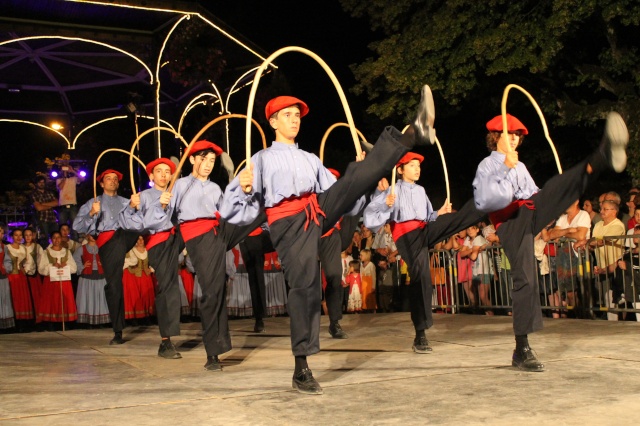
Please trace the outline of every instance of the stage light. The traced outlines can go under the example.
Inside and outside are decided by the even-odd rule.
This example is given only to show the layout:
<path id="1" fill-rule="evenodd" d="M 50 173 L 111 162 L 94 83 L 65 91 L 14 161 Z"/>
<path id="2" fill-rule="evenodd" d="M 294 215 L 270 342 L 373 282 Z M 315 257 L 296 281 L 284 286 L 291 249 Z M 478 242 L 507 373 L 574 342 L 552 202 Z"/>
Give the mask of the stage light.
<path id="1" fill-rule="evenodd" d="M 149 181 L 149 187 L 153 187 L 154 185 L 155 184 L 151 181 Z"/>
<path id="2" fill-rule="evenodd" d="M 87 172 L 83 170 L 80 170 L 79 172 L 79 176 L 83 178 L 85 178 L 87 176 Z"/>
<path id="3" fill-rule="evenodd" d="M 59 131 L 65 128 L 60 124 L 56 122 L 52 122 L 50 126 L 53 130 Z"/>
<path id="4" fill-rule="evenodd" d="M 51 170 L 50 175 L 53 178 L 57 178 L 58 176 L 58 171 L 56 170 Z"/>

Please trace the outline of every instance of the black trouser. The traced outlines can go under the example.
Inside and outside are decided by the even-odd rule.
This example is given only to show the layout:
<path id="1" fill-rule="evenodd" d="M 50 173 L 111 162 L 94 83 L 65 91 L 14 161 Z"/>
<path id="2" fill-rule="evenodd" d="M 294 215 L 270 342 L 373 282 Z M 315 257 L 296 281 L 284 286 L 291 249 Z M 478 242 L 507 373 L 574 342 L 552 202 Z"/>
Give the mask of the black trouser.
<path id="1" fill-rule="evenodd" d="M 430 328 L 433 324 L 432 310 L 431 309 L 433 288 L 430 275 L 429 248 L 439 242 L 444 240 L 460 231 L 478 223 L 486 215 L 476 209 L 473 198 L 471 199 L 457 212 L 438 216 L 436 220 L 427 224 L 424 228 L 414 230 L 403 235 L 395 242 L 399 253 L 408 266 L 410 279 L 409 294 L 411 317 L 415 330 L 424 330 Z"/>
<path id="2" fill-rule="evenodd" d="M 327 284 L 325 290 L 325 299 L 330 320 L 332 322 L 338 321 L 342 319 L 343 292 L 342 282 L 341 239 L 337 230 L 330 235 L 320 239 L 319 257 L 322 268 L 324 271 Z"/>
<path id="3" fill-rule="evenodd" d="M 265 217 L 262 213 L 252 224 L 245 226 L 236 226 L 222 220 L 217 228 L 191 239 L 185 243 L 202 291 L 199 307 L 203 331 L 203 341 L 207 356 L 216 356 L 231 350 L 231 341 L 228 324 L 225 277 L 226 267 L 226 252 L 234 247 L 259 225 L 265 221 Z"/>
<path id="4" fill-rule="evenodd" d="M 180 233 L 176 227 L 175 233 L 171 233 L 166 241 L 157 244 L 148 250 L 149 265 L 153 268 L 158 283 L 155 301 L 156 310 L 160 334 L 163 338 L 180 335 L 180 325 L 181 303 L 178 275 L 178 261 L 179 255 L 185 246 Z"/>
<path id="5" fill-rule="evenodd" d="M 319 207 L 326 213 L 326 218 L 319 217 L 320 227 L 310 222 L 307 231 L 303 230 L 307 219 L 305 211 L 277 220 L 270 225 L 271 238 L 283 266 L 285 277 L 290 287 L 287 306 L 290 318 L 292 351 L 295 356 L 310 355 L 319 352 L 319 331 L 321 307 L 321 289 L 318 256 L 320 236 L 333 227 L 343 214 L 349 210 L 359 197 L 376 187 L 377 182 L 389 172 L 400 158 L 407 152 L 408 148 L 398 142 L 402 135 L 397 129 L 389 127 L 383 132 L 372 150 L 363 161 L 350 163 L 343 176 L 326 191 L 318 196 Z"/>
<path id="6" fill-rule="evenodd" d="M 125 326 L 124 309 L 123 286 L 122 282 L 124 261 L 127 254 L 135 245 L 139 235 L 135 232 L 118 229 L 109 241 L 99 248 L 99 254 L 102 264 L 106 281 L 105 290 L 105 294 L 111 321 L 114 332 L 121 332 Z"/>
<path id="7" fill-rule="evenodd" d="M 534 237 L 547 225 L 558 217 L 583 194 L 588 184 L 595 180 L 599 171 L 595 170 L 591 176 L 586 173 L 586 167 L 587 161 L 585 160 L 562 174 L 555 176 L 545 183 L 541 191 L 535 194 L 530 198 L 536 207 L 533 211 L 525 206 L 520 207 L 515 215 L 499 226 L 497 232 L 506 255 L 511 265 L 511 273 L 513 281 L 512 303 L 513 307 L 513 325 L 515 335 L 525 335 L 540 330 L 543 326 L 534 253 Z"/>
<path id="8" fill-rule="evenodd" d="M 274 251 L 270 238 L 269 231 L 264 231 L 257 236 L 247 236 L 240 244 L 240 248 L 243 260 L 247 271 L 251 297 L 254 318 L 261 319 L 265 317 L 267 309 L 266 298 L 266 292 L 264 272 L 264 266 L 265 254 Z"/>

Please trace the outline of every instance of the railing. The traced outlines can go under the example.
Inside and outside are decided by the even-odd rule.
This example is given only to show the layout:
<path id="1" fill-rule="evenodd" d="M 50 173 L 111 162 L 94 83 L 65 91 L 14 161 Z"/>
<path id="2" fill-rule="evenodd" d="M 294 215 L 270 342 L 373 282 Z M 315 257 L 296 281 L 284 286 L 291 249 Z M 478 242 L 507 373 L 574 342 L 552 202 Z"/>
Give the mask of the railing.
<path id="1" fill-rule="evenodd" d="M 616 236 L 590 240 L 585 244 L 576 244 L 576 240 L 564 239 L 546 244 L 539 243 L 536 251 L 537 259 L 538 285 L 542 310 L 552 317 L 594 318 L 607 316 L 608 320 L 627 319 L 628 314 L 635 314 L 640 321 L 640 256 L 637 252 L 640 245 L 640 236 Z M 512 308 L 511 291 L 513 286 L 509 262 L 500 245 L 491 245 L 484 250 L 490 266 L 488 273 L 489 279 L 484 282 L 473 278 L 471 271 L 461 271 L 460 268 L 469 268 L 468 263 L 460 260 L 456 253 L 440 250 L 430 250 L 432 279 L 434 286 L 432 309 L 448 313 L 464 312 L 479 313 L 510 312 Z M 481 291 L 488 291 L 488 297 L 482 297 Z"/>

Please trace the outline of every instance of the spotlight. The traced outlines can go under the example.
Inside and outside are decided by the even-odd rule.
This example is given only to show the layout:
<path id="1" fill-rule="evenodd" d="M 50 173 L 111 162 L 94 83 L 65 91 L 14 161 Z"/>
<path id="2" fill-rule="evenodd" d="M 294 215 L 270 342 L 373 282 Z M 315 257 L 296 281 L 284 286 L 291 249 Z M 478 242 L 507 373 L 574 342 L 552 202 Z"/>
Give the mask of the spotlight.
<path id="1" fill-rule="evenodd" d="M 80 170 L 79 172 L 79 176 L 83 178 L 85 178 L 87 176 L 87 172 L 83 170 Z"/>
<path id="2" fill-rule="evenodd" d="M 148 185 L 150 186 L 148 187 L 153 187 L 154 185 L 155 184 L 151 181 L 149 181 Z"/>
<path id="3" fill-rule="evenodd" d="M 53 178 L 57 178 L 58 176 L 58 171 L 54 170 L 51 170 L 50 175 Z"/>

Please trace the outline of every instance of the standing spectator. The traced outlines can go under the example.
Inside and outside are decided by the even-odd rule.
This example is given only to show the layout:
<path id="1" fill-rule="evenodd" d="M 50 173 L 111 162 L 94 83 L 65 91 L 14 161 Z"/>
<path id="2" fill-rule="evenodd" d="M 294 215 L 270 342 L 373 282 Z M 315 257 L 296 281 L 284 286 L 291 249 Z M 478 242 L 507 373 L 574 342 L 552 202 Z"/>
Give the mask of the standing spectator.
<path id="1" fill-rule="evenodd" d="M 348 274 L 345 279 L 345 283 L 348 285 L 349 289 L 348 305 L 347 310 L 348 312 L 357 313 L 362 310 L 361 281 L 360 268 L 360 262 L 352 260 L 349 264 Z"/>
<path id="2" fill-rule="evenodd" d="M 595 206 L 593 201 L 587 198 L 588 199 L 584 199 L 582 206 L 582 209 L 588 213 L 591 221 L 591 229 L 598 222 L 602 219 L 601 218 L 599 214 L 596 210 L 596 206 Z"/>
<path id="3" fill-rule="evenodd" d="M 592 234 L 596 241 L 591 243 L 597 247 L 596 254 L 596 265 L 593 269 L 594 274 L 603 276 L 606 280 L 610 282 L 615 270 L 617 261 L 622 257 L 622 245 L 616 241 L 606 241 L 603 237 L 610 236 L 621 236 L 625 234 L 625 226 L 617 217 L 619 206 L 615 201 L 606 200 L 601 203 L 601 209 L 600 213 L 603 220 L 596 224 Z M 600 301 L 608 306 L 615 306 L 613 301 L 617 301 L 622 292 L 614 292 L 613 288 L 609 289 L 606 295 L 603 294 L 604 290 L 599 286 L 601 293 Z M 617 314 L 606 313 L 609 320 L 617 320 Z"/>
<path id="4" fill-rule="evenodd" d="M 68 273 L 75 273 L 77 270 L 77 266 L 70 252 L 61 245 L 61 237 L 59 231 L 54 231 L 51 235 L 51 246 L 46 249 L 38 265 L 38 270 L 44 277 L 43 287 L 41 295 L 40 311 L 38 313 L 39 320 L 47 322 L 65 322 L 77 320 L 77 310 L 70 279 L 62 279 L 55 276 L 51 277 L 51 273 L 59 273 L 64 268 L 68 266 Z"/>
<path id="5" fill-rule="evenodd" d="M 59 192 L 58 215 L 59 224 L 63 224 L 72 225 L 78 212 L 76 193 L 77 184 L 84 179 L 78 177 L 76 172 L 71 165 L 62 165 L 61 176 L 56 181 L 56 186 Z"/>
<path id="6" fill-rule="evenodd" d="M 394 280 L 394 274 L 386 259 L 380 259 L 378 262 L 379 271 L 378 276 L 379 302 L 380 307 L 383 312 L 388 313 L 392 311 L 393 304 Z"/>
<path id="7" fill-rule="evenodd" d="M 38 272 L 37 267 L 43 253 L 43 248 L 35 241 L 36 232 L 31 228 L 27 228 L 23 231 L 24 239 L 24 245 L 26 248 L 28 254 L 31 258 L 31 261 L 35 267 L 31 272 L 27 271 L 27 277 L 34 307 L 34 312 L 37 318 L 37 312 L 39 312 L 40 294 L 42 287 L 42 279 Z"/>
<path id="8" fill-rule="evenodd" d="M 452 247 L 457 253 L 457 259 L 458 283 L 462 284 L 463 289 L 468 299 L 472 312 L 476 310 L 476 303 L 477 299 L 473 285 L 472 262 L 470 258 L 472 251 L 472 241 L 467 235 L 467 230 L 464 229 L 452 237 Z"/>
<path id="9" fill-rule="evenodd" d="M 637 194 L 636 192 L 632 192 L 635 188 L 629 192 L 628 196 L 628 200 L 626 204 L 628 208 L 630 218 L 626 224 L 628 230 L 633 230 L 636 224 L 638 224 L 634 216 L 636 208 L 636 200 Z M 640 198 L 637 199 L 640 201 Z"/>
<path id="10" fill-rule="evenodd" d="M 35 189 L 31 194 L 32 203 L 36 211 L 36 220 L 40 235 L 39 242 L 43 248 L 47 246 L 49 236 L 58 229 L 57 220 L 54 210 L 58 205 L 58 201 L 53 193 L 46 189 L 46 178 L 43 176 L 37 176 L 34 181 L 35 185 Z"/>
<path id="11" fill-rule="evenodd" d="M 0 224 L 0 330 L 4 329 L 13 328 L 15 325 L 14 313 L 12 305 L 10 285 L 8 278 L 8 274 L 12 272 L 12 261 L 7 249 L 7 246 L 3 243 L 4 239 L 4 227 Z"/>
<path id="12" fill-rule="evenodd" d="M 342 274 L 342 285 L 344 293 L 343 294 L 343 311 L 347 311 L 350 292 L 350 288 L 346 281 L 346 279 L 349 273 L 349 269 L 350 263 L 354 260 L 352 256 L 345 251 L 341 252 Z"/>
<path id="13" fill-rule="evenodd" d="M 479 304 L 485 308 L 485 315 L 493 315 L 493 311 L 486 307 L 492 305 L 489 292 L 493 272 L 491 268 L 488 256 L 485 250 L 489 243 L 480 233 L 480 229 L 474 225 L 467 228 L 467 234 L 472 246 L 469 257 L 472 262 L 473 285 L 478 287 Z"/>
<path id="14" fill-rule="evenodd" d="M 99 249 L 95 240 L 91 234 L 86 234 L 87 243 L 81 246 L 73 255 L 74 260 L 78 268 L 79 281 L 76 301 L 78 313 L 78 317 L 77 322 L 87 324 L 90 326 L 106 324 L 110 322 L 108 307 L 105 292 L 106 281 L 102 264 L 98 253 Z"/>
<path id="15" fill-rule="evenodd" d="M 365 249 L 360 252 L 361 267 L 360 272 L 361 279 L 362 307 L 363 310 L 370 310 L 375 312 L 376 308 L 376 272 L 374 264 L 371 261 L 371 249 Z"/>
<path id="16" fill-rule="evenodd" d="M 25 322 L 34 318 L 32 299 L 27 278 L 27 273 L 32 273 L 35 267 L 27 253 L 26 249 L 22 243 L 23 239 L 23 233 L 21 229 L 14 229 L 12 233 L 12 243 L 6 246 L 5 256 L 10 256 L 13 264 L 11 273 L 7 274 L 10 284 L 14 313 L 17 324 L 18 330 L 22 331 L 23 327 L 27 325 Z"/>
<path id="17" fill-rule="evenodd" d="M 591 230 L 589 213 L 579 208 L 579 200 L 576 200 L 556 222 L 555 227 L 549 231 L 549 239 L 557 241 L 561 238 L 569 238 L 577 241 L 561 244 L 557 251 L 557 256 L 556 263 L 558 282 L 558 292 L 555 292 L 553 306 L 560 306 L 560 302 L 562 293 L 566 293 L 566 298 L 568 306 L 575 306 L 573 278 L 577 276 L 577 269 L 578 259 L 576 249 L 585 245 L 586 240 L 590 239 Z"/>

